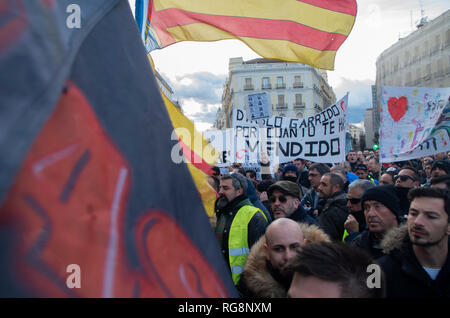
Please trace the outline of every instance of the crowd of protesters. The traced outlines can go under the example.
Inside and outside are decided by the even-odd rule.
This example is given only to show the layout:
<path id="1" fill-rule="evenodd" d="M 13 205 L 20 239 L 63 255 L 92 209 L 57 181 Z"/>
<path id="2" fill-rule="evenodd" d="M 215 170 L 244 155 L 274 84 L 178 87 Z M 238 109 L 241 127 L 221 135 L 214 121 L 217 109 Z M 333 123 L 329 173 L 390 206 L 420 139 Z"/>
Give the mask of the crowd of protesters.
<path id="1" fill-rule="evenodd" d="M 216 218 L 212 224 L 224 257 L 230 269 L 233 281 L 242 297 L 385 297 L 389 298 L 408 297 L 450 297 L 450 259 L 448 251 L 450 228 L 450 154 L 444 153 L 403 162 L 379 163 L 378 151 L 351 151 L 346 156 L 347 161 L 337 164 L 315 163 L 299 158 L 275 167 L 273 174 L 262 168 L 260 177 L 254 170 L 245 170 L 239 163 L 229 167 L 227 174 L 215 166 L 208 181 L 218 194 L 215 204 Z"/>

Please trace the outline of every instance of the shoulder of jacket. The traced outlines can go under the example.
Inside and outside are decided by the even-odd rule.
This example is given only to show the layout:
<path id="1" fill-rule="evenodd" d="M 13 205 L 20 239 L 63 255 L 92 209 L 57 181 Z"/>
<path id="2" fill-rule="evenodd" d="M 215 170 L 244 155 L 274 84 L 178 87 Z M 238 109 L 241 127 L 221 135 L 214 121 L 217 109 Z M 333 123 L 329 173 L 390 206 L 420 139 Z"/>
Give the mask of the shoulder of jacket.
<path id="1" fill-rule="evenodd" d="M 329 242 L 331 241 L 329 237 L 322 229 L 315 225 L 311 225 L 304 223 L 299 223 L 300 226 L 302 230 L 304 237 L 304 239 L 308 242 Z"/>
<path id="2" fill-rule="evenodd" d="M 407 224 L 403 224 L 398 227 L 393 228 L 386 233 L 380 244 L 383 250 L 383 253 L 388 254 L 389 254 L 395 250 L 400 249 L 401 249 L 403 244 L 405 240 L 408 236 L 408 229 Z"/>

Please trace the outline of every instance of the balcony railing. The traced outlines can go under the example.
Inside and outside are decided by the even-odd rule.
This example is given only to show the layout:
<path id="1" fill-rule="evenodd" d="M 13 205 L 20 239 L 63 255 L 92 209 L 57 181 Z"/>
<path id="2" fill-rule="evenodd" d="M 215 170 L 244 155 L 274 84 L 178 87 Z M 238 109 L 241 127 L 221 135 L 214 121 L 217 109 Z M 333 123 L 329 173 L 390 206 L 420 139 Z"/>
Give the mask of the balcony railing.
<path id="1" fill-rule="evenodd" d="M 251 84 L 246 84 L 248 85 L 244 85 L 244 90 L 254 90 L 254 86 Z"/>
<path id="2" fill-rule="evenodd" d="M 262 84 L 261 89 L 265 90 L 266 89 L 272 89 L 272 85 L 270 84 L 265 84 L 267 85 L 263 85 Z"/>
<path id="3" fill-rule="evenodd" d="M 276 85 L 276 89 L 285 89 L 286 88 L 286 84 L 284 83 L 277 83 Z"/>
<path id="4" fill-rule="evenodd" d="M 286 103 L 282 104 L 277 104 L 275 105 L 277 110 L 282 109 L 286 109 L 288 108 Z"/>
<path id="5" fill-rule="evenodd" d="M 304 88 L 304 84 L 302 83 L 294 83 L 293 86 L 293 88 Z"/>
<path id="6" fill-rule="evenodd" d="M 297 109 L 304 109 L 305 107 L 305 103 L 303 102 L 299 103 L 295 102 L 297 103 L 294 103 L 294 108 Z"/>

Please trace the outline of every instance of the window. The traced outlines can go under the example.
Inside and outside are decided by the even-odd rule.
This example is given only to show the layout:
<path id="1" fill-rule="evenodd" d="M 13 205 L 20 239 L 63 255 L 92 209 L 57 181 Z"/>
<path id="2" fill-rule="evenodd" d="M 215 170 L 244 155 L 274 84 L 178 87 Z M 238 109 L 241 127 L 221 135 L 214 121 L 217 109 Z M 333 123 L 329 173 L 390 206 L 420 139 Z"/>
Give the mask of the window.
<path id="1" fill-rule="evenodd" d="M 295 94 L 295 105 L 293 105 L 297 108 L 306 106 L 305 105 L 303 102 L 302 98 L 302 94 Z"/>
<path id="2" fill-rule="evenodd" d="M 285 96 L 283 95 L 278 95 L 277 98 L 278 96 L 277 102 L 278 100 L 277 107 L 279 108 L 283 108 L 287 107 L 285 105 Z"/>
<path id="3" fill-rule="evenodd" d="M 262 89 L 270 89 L 271 87 L 270 81 L 269 77 L 263 77 L 262 80 Z"/>
<path id="4" fill-rule="evenodd" d="M 280 77 L 277 77 L 277 83 L 276 81 L 277 88 L 285 88 L 284 79 L 282 76 L 278 76 Z"/>
<path id="5" fill-rule="evenodd" d="M 252 78 L 245 78 L 244 90 L 253 90 Z"/>
<path id="6" fill-rule="evenodd" d="M 293 87 L 296 88 L 303 88 L 303 84 L 301 78 L 301 76 L 294 76 L 294 82 Z"/>

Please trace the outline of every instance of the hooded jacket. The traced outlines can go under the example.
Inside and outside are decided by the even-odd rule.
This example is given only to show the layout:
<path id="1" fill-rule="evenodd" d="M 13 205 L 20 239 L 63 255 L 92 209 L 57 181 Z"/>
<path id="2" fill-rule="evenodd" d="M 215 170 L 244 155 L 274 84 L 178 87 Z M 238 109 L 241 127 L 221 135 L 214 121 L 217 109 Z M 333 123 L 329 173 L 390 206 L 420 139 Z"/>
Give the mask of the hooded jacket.
<path id="1" fill-rule="evenodd" d="M 286 298 L 290 283 L 290 279 L 283 278 L 275 271 L 271 269 L 270 262 L 267 261 L 266 257 L 266 253 L 264 249 L 265 240 L 265 236 L 262 236 L 258 242 L 253 246 L 248 257 L 238 288 L 244 297 L 273 298 Z M 308 225 L 303 223 L 299 223 L 302 229 L 304 237 L 308 242 L 330 242 L 329 238 L 321 229 L 314 225 Z"/>
<path id="2" fill-rule="evenodd" d="M 345 230 L 344 225 L 349 213 L 346 204 L 346 194 L 343 192 L 339 192 L 326 199 L 324 203 L 323 207 L 319 212 L 319 216 L 317 220 L 320 226 L 330 237 L 334 241 L 340 241 L 342 238 Z"/>
<path id="3" fill-rule="evenodd" d="M 263 212 L 269 224 L 272 222 L 272 217 L 268 210 L 265 206 L 258 198 L 256 190 L 252 182 L 247 178 L 248 187 L 247 188 L 247 196 L 250 201 L 251 201 L 252 205 L 258 208 Z"/>
<path id="4" fill-rule="evenodd" d="M 217 199 L 215 203 L 215 207 L 217 219 L 215 231 L 216 236 L 222 236 L 222 239 L 219 239 L 220 247 L 228 266 L 229 266 L 229 252 L 228 248 L 229 240 L 229 233 L 231 226 L 233 220 L 240 208 L 241 208 L 245 205 L 252 205 L 246 195 L 241 195 L 229 202 L 224 208 L 220 209 L 217 208 Z M 250 249 L 265 232 L 268 222 L 262 213 L 256 213 L 248 224 L 248 245 Z M 222 216 L 224 221 L 222 225 Z"/>
<path id="5" fill-rule="evenodd" d="M 447 253 L 447 257 L 446 261 L 435 280 L 431 279 L 417 259 L 413 250 L 411 242 L 409 238 L 407 225 L 405 224 L 388 232 L 382 241 L 381 246 L 386 255 L 377 260 L 383 269 L 386 276 L 386 294 L 388 298 L 423 298 L 450 297 L 450 253 Z"/>

